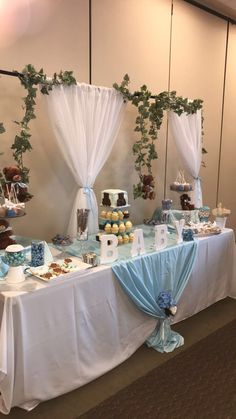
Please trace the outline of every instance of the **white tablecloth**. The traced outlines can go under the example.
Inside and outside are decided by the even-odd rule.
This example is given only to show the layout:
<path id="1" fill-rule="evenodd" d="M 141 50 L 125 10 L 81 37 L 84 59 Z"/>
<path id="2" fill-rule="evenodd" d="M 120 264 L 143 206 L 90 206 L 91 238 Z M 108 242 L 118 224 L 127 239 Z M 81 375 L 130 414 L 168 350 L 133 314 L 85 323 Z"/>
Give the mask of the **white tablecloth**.
<path id="1" fill-rule="evenodd" d="M 153 330 L 157 321 L 137 309 L 124 293 L 115 279 L 110 266 L 101 266 L 82 273 L 68 274 L 60 284 L 58 280 L 32 293 L 11 296 L 7 293 L 0 294 L 0 313 L 2 317 L 0 333 L 0 411 L 7 414 L 13 406 L 20 406 L 30 410 L 40 402 L 55 397 L 87 383 L 124 361 L 143 343 Z M 198 253 L 192 274 L 179 303 L 176 322 L 188 317 L 219 300 L 228 296 L 236 297 L 236 290 L 234 272 L 234 257 L 235 247 L 233 230 L 226 229 L 222 234 L 199 240 Z"/>

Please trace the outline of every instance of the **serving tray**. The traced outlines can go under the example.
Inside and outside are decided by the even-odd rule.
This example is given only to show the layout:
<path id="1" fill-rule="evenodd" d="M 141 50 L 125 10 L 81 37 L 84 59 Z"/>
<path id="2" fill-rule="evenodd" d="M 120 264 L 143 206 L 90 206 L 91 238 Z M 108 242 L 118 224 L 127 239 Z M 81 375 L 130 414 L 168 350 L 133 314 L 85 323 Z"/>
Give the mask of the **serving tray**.
<path id="1" fill-rule="evenodd" d="M 57 260 L 48 264 L 37 267 L 31 267 L 27 268 L 27 272 L 43 281 L 48 282 L 52 280 L 63 276 L 69 273 L 81 271 L 85 270 L 93 266 L 92 265 L 85 263 L 79 259 L 74 257 L 68 257 L 68 258 Z"/>

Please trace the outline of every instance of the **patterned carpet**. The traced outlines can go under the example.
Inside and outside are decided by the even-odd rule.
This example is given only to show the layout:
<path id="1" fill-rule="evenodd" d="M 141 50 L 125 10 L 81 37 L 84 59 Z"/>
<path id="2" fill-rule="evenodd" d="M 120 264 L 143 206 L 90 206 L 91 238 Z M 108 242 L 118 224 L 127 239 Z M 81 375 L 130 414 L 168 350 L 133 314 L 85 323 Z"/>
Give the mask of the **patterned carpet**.
<path id="1" fill-rule="evenodd" d="M 80 419 L 179 419 L 236 419 L 236 319 L 226 325 L 150 372 L 116 394 L 81 416 Z"/>

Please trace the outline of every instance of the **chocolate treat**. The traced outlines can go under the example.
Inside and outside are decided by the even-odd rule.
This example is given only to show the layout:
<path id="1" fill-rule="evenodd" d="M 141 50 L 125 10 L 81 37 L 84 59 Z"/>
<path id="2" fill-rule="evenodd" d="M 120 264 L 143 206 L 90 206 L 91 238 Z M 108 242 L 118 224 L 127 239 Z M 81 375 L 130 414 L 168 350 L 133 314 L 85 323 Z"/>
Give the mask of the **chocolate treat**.
<path id="1" fill-rule="evenodd" d="M 67 264 L 72 262 L 72 259 L 68 258 L 66 258 L 65 260 L 64 258 L 64 263 L 66 263 Z"/>
<path id="2" fill-rule="evenodd" d="M 102 201 L 102 205 L 107 206 L 111 206 L 111 202 L 109 197 L 109 193 L 104 192 Z"/>
<path id="3" fill-rule="evenodd" d="M 118 193 L 117 206 L 117 207 L 124 206 L 126 205 L 126 201 L 124 197 L 124 193 Z"/>

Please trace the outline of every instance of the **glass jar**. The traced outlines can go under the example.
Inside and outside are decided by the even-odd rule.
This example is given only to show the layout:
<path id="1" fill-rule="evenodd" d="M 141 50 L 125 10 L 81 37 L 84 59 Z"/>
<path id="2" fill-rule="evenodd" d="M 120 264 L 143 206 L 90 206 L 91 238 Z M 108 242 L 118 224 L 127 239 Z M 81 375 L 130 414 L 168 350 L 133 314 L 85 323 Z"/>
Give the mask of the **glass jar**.
<path id="1" fill-rule="evenodd" d="M 23 246 L 16 244 L 12 244 L 14 245 L 10 245 L 5 249 L 5 253 L 4 262 L 8 265 L 12 267 L 22 266 L 23 265 L 25 261 L 25 257 L 24 248 Z"/>
<path id="2" fill-rule="evenodd" d="M 7 273 L 6 281 L 11 284 L 17 283 L 21 282 L 25 280 L 25 276 L 24 274 L 23 267 L 25 260 L 25 256 L 24 247 L 20 245 L 16 244 L 12 244 L 14 245 L 9 245 L 5 250 L 4 262 L 9 266 L 8 275 Z"/>
<path id="3" fill-rule="evenodd" d="M 36 267 L 44 265 L 45 261 L 45 245 L 44 241 L 32 241 L 31 246 L 31 265 L 32 267 Z"/>

